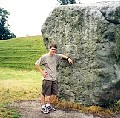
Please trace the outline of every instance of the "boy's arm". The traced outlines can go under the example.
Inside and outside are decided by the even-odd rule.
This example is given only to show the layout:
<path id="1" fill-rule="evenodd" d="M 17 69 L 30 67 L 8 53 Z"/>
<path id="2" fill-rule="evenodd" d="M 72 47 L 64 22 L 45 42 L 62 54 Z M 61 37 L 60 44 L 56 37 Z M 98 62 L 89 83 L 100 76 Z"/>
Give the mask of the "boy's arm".
<path id="1" fill-rule="evenodd" d="M 44 78 L 47 76 L 47 73 L 43 71 L 41 67 L 39 65 L 35 64 L 35 65 L 37 69 L 42 75 Z"/>
<path id="2" fill-rule="evenodd" d="M 70 64 L 73 64 L 73 60 L 69 57 L 65 55 L 62 54 L 62 58 L 67 59 Z"/>

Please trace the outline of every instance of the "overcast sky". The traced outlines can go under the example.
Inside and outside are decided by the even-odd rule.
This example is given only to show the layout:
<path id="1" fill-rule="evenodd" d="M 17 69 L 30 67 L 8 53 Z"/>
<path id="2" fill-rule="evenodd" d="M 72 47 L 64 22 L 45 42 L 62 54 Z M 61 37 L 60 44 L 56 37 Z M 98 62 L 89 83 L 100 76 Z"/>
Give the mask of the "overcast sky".
<path id="1" fill-rule="evenodd" d="M 44 23 L 46 18 L 49 14 L 55 7 L 59 5 L 60 4 L 56 1 L 58 0 L 0 0 L 0 7 L 3 8 L 9 12 L 10 14 L 8 21 L 8 22 L 10 26 L 10 30 L 18 37 L 22 37 L 28 35 L 32 36 L 35 35 L 41 35 L 41 27 L 43 23 Z M 102 1 L 116 1 L 114 0 L 75 0 L 77 1 L 81 1 L 82 4 L 89 4 Z"/>

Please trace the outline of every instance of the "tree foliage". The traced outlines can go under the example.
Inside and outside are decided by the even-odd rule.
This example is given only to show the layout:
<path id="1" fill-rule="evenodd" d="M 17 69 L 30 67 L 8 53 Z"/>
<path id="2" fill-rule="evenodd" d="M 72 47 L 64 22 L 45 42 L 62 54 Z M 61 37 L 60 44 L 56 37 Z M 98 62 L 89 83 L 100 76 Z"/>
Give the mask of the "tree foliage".
<path id="1" fill-rule="evenodd" d="M 0 40 L 11 39 L 9 38 L 14 38 L 17 36 L 13 33 L 11 33 L 11 31 L 9 29 L 9 24 L 7 22 L 8 17 L 10 14 L 8 11 L 3 8 L 0 8 Z"/>
<path id="2" fill-rule="evenodd" d="M 61 5 L 74 4 L 76 3 L 76 0 L 57 0 Z"/>

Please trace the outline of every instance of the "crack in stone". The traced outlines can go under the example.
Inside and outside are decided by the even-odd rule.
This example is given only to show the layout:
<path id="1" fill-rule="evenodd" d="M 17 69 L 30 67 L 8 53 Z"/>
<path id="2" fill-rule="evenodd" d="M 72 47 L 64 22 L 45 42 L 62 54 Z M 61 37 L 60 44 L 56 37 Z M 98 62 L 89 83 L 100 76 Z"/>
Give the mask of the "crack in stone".
<path id="1" fill-rule="evenodd" d="M 120 22 L 119 21 L 114 19 L 115 20 L 111 19 L 110 19 L 106 17 L 106 13 L 101 11 L 100 9 L 100 11 L 105 19 L 106 20 L 110 23 L 112 23 L 116 25 L 120 24 Z"/>

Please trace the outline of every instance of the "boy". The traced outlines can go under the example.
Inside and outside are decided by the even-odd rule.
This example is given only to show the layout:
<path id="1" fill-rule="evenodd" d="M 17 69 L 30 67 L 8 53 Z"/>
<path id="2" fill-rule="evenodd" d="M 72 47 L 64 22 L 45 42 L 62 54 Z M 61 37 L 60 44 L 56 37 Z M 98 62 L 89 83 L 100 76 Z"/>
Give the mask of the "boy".
<path id="1" fill-rule="evenodd" d="M 62 54 L 56 54 L 57 48 L 56 44 L 50 44 L 49 48 L 49 52 L 46 54 L 42 55 L 42 57 L 38 58 L 40 59 L 36 61 L 35 65 L 38 70 L 39 70 L 43 77 L 42 84 L 42 89 L 41 100 L 42 108 L 42 112 L 46 114 L 50 112 L 51 110 L 55 110 L 54 111 L 56 110 L 49 104 L 52 102 L 53 98 L 55 98 L 57 94 L 58 90 L 58 85 L 56 79 L 56 65 L 57 61 L 63 58 L 67 60 L 70 64 L 74 64 L 73 63 L 72 59 L 71 59 L 68 57 Z M 45 97 L 46 95 L 48 99 L 48 103 L 46 105 L 45 101 Z M 43 67 L 43 69 L 39 66 L 42 65 Z"/>

